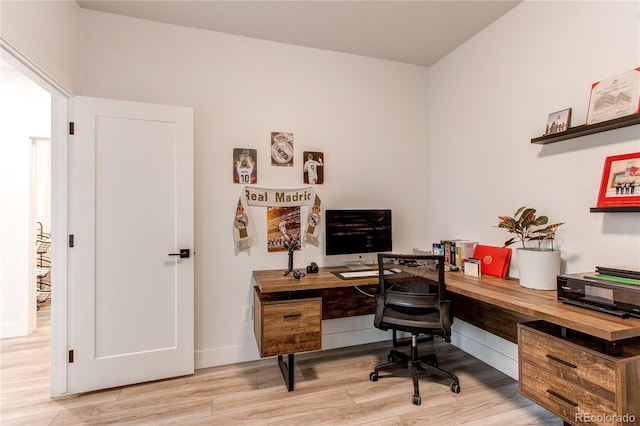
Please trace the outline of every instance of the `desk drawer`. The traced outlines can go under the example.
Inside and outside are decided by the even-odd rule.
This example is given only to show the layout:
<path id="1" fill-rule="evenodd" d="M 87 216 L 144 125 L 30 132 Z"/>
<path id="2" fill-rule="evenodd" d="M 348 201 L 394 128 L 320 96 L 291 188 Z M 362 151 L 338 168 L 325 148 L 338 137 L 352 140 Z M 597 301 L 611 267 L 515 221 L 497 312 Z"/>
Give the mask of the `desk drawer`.
<path id="1" fill-rule="evenodd" d="M 321 349 L 322 335 L 321 329 L 322 313 L 322 298 L 312 298 L 285 300 L 262 300 L 257 293 L 254 302 L 255 313 L 254 322 L 254 329 L 261 357 L 290 354 Z"/>
<path id="2" fill-rule="evenodd" d="M 615 404 L 616 384 L 616 366 L 614 362 L 587 349 L 537 331 L 521 327 L 519 337 L 520 355 L 523 361 L 531 362 L 552 375 L 569 383 L 580 387 Z"/>
<path id="3" fill-rule="evenodd" d="M 520 392 L 527 397 L 560 416 L 574 421 L 579 424 L 608 425 L 617 425 L 615 406 L 610 402 L 573 384 L 526 361 L 520 361 Z M 591 418 L 595 414 L 598 418 Z M 599 418 L 603 422 L 597 422 Z"/>

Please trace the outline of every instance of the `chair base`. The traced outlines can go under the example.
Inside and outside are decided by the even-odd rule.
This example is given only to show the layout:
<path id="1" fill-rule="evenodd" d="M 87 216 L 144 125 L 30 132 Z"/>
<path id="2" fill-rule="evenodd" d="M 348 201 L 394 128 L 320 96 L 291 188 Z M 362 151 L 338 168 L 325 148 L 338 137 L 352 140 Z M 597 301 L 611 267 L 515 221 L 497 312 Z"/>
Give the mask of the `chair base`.
<path id="1" fill-rule="evenodd" d="M 427 371 L 441 377 L 451 379 L 450 390 L 455 393 L 460 393 L 459 378 L 453 374 L 438 367 L 437 357 L 433 354 L 417 356 L 417 336 L 413 335 L 412 340 L 411 355 L 406 354 L 395 350 L 391 350 L 388 356 L 388 362 L 375 367 L 374 371 L 370 373 L 370 380 L 376 382 L 379 378 L 379 371 L 394 368 L 408 368 L 411 372 L 414 387 L 413 402 L 414 405 L 421 405 L 421 398 L 419 392 L 419 385 L 420 371 Z"/>

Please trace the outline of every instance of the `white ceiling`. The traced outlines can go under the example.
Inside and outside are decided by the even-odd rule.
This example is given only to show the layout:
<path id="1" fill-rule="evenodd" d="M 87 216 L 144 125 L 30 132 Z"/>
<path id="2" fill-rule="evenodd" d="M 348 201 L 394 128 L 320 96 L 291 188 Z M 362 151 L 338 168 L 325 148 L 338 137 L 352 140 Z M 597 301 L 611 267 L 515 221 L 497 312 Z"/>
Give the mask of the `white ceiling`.
<path id="1" fill-rule="evenodd" d="M 206 0 L 149 0 L 145 1 L 127 0 L 76 0 L 80 7 L 149 20 L 296 45 L 371 57 L 425 66 L 430 66 L 510 10 L 522 1 L 494 0 L 447 1 L 425 0 L 402 1 L 396 0 L 353 0 L 331 1 L 317 0 L 279 1 L 261 0 L 257 1 L 241 0 L 216 1 Z"/>

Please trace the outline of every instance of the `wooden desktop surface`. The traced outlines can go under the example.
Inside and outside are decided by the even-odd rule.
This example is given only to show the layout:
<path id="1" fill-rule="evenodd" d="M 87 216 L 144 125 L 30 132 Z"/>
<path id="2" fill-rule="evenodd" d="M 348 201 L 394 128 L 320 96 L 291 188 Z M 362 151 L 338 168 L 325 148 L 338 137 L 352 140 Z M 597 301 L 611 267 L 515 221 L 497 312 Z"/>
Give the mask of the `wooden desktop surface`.
<path id="1" fill-rule="evenodd" d="M 292 273 L 284 277 L 284 270 L 257 270 L 252 273 L 258 287 L 262 293 L 267 293 L 310 290 L 349 287 L 357 285 L 369 285 L 378 283 L 378 277 L 376 276 L 354 279 L 342 279 L 332 272 L 348 272 L 349 270 L 345 267 L 321 267 L 318 273 L 311 273 L 296 280 Z"/>
<path id="2" fill-rule="evenodd" d="M 528 289 L 519 285 L 517 280 L 485 276 L 479 278 L 466 275 L 460 272 L 447 272 L 445 278 L 447 291 L 462 296 L 510 311 L 545 321 L 610 341 L 631 338 L 640 336 L 640 320 L 632 319 L 623 319 L 564 304 L 556 300 L 556 291 L 545 291 Z M 377 276 L 354 279 L 342 279 L 332 272 L 348 272 L 345 267 L 322 267 L 319 272 L 296 279 L 292 274 L 283 277 L 284 270 L 258 270 L 253 272 L 253 276 L 261 293 L 275 293 L 350 287 L 355 286 L 377 284 L 378 280 Z M 400 265 L 393 265 L 394 268 L 406 269 L 408 272 L 431 279 L 437 279 L 435 272 L 425 267 L 411 268 Z"/>

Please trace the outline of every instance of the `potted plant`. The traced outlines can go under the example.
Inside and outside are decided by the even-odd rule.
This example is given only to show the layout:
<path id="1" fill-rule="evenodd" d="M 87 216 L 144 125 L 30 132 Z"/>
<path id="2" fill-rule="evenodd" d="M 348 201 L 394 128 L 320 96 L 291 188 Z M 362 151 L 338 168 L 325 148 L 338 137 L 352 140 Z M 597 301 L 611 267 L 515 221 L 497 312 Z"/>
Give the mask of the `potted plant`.
<path id="1" fill-rule="evenodd" d="M 515 235 L 504 243 L 504 247 L 520 242 L 521 246 L 517 249 L 520 285 L 529 288 L 543 290 L 555 290 L 557 277 L 560 272 L 560 251 L 554 248 L 554 241 L 557 228 L 565 222 L 550 224 L 547 216 L 536 216 L 536 209 L 525 207 L 520 207 L 513 216 L 499 216 L 498 228 L 502 228 Z M 538 242 L 535 247 L 527 247 L 527 242 Z M 548 242 L 548 248 L 543 248 L 543 242 Z"/>

